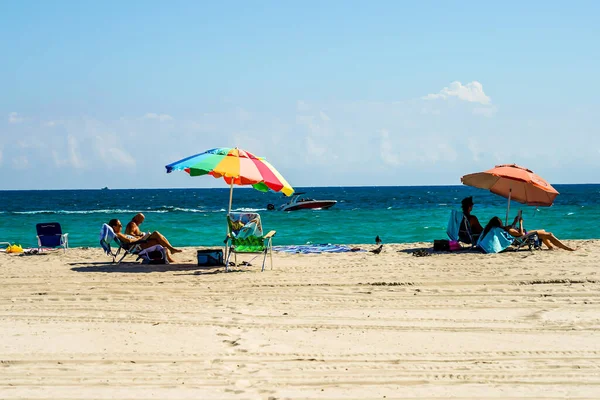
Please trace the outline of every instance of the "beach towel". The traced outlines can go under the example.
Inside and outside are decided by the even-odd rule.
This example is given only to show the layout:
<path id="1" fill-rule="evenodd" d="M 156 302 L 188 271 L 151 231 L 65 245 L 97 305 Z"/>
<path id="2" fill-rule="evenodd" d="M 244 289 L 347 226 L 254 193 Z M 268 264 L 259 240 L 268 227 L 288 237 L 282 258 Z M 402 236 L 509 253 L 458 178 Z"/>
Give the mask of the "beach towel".
<path id="1" fill-rule="evenodd" d="M 326 253 L 360 252 L 364 252 L 365 250 L 358 249 L 354 248 L 344 245 L 322 244 L 316 245 L 306 245 L 274 246 L 273 248 L 275 251 L 287 253 L 313 254 Z"/>
<path id="2" fill-rule="evenodd" d="M 99 236 L 100 243 L 103 249 L 107 255 L 112 255 L 111 250 L 110 244 L 114 239 L 116 235 L 115 234 L 112 228 L 107 224 L 103 224 L 101 228 L 100 237 Z"/>
<path id="3" fill-rule="evenodd" d="M 137 260 L 142 259 L 142 263 L 147 264 L 169 264 L 167 257 L 166 251 L 163 246 L 159 245 L 154 245 L 139 252 Z"/>
<path id="4" fill-rule="evenodd" d="M 514 241 L 514 237 L 504 230 L 498 227 L 494 227 L 484 236 L 480 237 L 477 246 L 481 249 L 486 253 L 498 253 L 508 248 Z"/>
<path id="5" fill-rule="evenodd" d="M 452 210 L 447 229 L 447 234 L 450 239 L 454 241 L 459 241 L 459 233 L 460 229 L 464 216 L 463 211 Z"/>
<path id="6" fill-rule="evenodd" d="M 245 239 L 251 237 L 263 237 L 263 231 L 260 215 L 256 213 L 229 213 L 231 234 L 237 239 Z"/>

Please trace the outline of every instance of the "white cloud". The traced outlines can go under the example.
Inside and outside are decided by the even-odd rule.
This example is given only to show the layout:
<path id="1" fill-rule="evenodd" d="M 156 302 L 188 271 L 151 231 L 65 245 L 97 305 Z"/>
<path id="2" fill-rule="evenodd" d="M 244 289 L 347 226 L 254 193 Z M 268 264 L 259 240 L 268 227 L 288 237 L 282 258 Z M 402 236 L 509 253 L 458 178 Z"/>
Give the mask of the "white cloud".
<path id="1" fill-rule="evenodd" d="M 325 113 L 322 111 L 319 112 L 320 118 L 324 121 L 330 121 L 330 117 Z"/>
<path id="2" fill-rule="evenodd" d="M 135 166 L 136 163 L 134 158 L 130 154 L 123 150 L 118 148 L 109 148 L 107 151 L 110 156 L 115 162 L 124 166 L 131 166 L 129 167 Z"/>
<path id="3" fill-rule="evenodd" d="M 67 152 L 66 157 L 61 157 L 60 153 L 56 150 L 52 150 L 52 156 L 54 163 L 57 167 L 70 166 L 75 169 L 81 169 L 85 168 L 85 164 L 80 154 L 79 149 L 79 145 L 78 141 L 75 136 L 71 135 L 67 135 Z"/>
<path id="4" fill-rule="evenodd" d="M 146 119 L 157 120 L 161 122 L 169 121 L 174 119 L 173 117 L 167 114 L 166 114 L 146 113 L 143 117 L 143 119 Z"/>
<path id="5" fill-rule="evenodd" d="M 50 120 L 52 121 L 48 121 L 44 123 L 43 122 L 43 126 L 48 127 L 54 127 L 59 125 L 63 123 L 62 121 L 58 120 Z"/>
<path id="6" fill-rule="evenodd" d="M 8 116 L 8 122 L 11 124 L 16 124 L 21 122 L 24 120 L 23 117 L 19 116 L 20 115 L 16 112 L 10 112 Z"/>
<path id="7" fill-rule="evenodd" d="M 20 156 L 14 157 L 12 160 L 12 165 L 14 169 L 23 170 L 28 168 L 30 164 L 29 160 L 26 156 L 22 155 Z"/>
<path id="8" fill-rule="evenodd" d="M 389 131 L 385 129 L 381 130 L 380 154 L 381 158 L 386 165 L 396 166 L 400 165 L 400 160 L 397 154 L 394 152 L 390 138 Z"/>
<path id="9" fill-rule="evenodd" d="M 320 157 L 324 156 L 327 151 L 327 149 L 323 146 L 318 144 L 318 142 L 314 140 L 311 136 L 307 136 L 306 139 L 306 146 L 308 153 L 309 156 L 313 156 Z"/>
<path id="10" fill-rule="evenodd" d="M 298 100 L 296 106 L 296 110 L 299 112 L 305 112 L 310 111 L 311 108 L 310 105 L 305 102 L 301 100 Z"/>
<path id="11" fill-rule="evenodd" d="M 107 167 L 122 166 L 132 167 L 136 165 L 135 159 L 127 152 L 117 147 L 112 146 L 111 143 L 119 143 L 115 135 L 106 135 L 104 136 L 96 136 L 96 148 L 99 155 L 103 162 L 106 163 Z"/>
<path id="12" fill-rule="evenodd" d="M 465 101 L 478 103 L 486 105 L 491 103 L 491 98 L 485 94 L 481 83 L 477 81 L 473 81 L 464 85 L 458 81 L 453 81 L 449 87 L 444 88 L 438 93 L 430 94 L 421 98 L 425 100 L 446 99 L 451 97 L 455 97 L 461 100 Z"/>
<path id="13" fill-rule="evenodd" d="M 495 115 L 497 111 L 497 107 L 493 106 L 490 106 L 486 107 L 477 107 L 472 110 L 472 114 L 484 116 L 489 118 Z"/>
<path id="14" fill-rule="evenodd" d="M 68 142 L 69 160 L 73 168 L 79 169 L 83 168 L 85 165 L 81 158 L 79 154 L 78 147 L 78 143 L 76 138 L 72 135 L 68 135 Z"/>
<path id="15" fill-rule="evenodd" d="M 480 161 L 482 153 L 481 147 L 479 145 L 476 139 L 472 138 L 468 138 L 467 141 L 467 147 L 468 149 L 471 153 L 473 161 L 478 162 Z"/>

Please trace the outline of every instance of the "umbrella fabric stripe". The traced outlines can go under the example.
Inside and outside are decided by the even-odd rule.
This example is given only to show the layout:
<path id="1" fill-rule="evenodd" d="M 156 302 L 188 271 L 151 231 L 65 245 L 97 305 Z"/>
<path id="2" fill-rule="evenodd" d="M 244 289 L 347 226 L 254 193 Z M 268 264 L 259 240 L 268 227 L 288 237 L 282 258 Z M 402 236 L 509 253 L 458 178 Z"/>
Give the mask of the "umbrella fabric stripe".
<path id="1" fill-rule="evenodd" d="M 263 161 L 259 160 L 253 160 L 256 166 L 259 171 L 266 186 L 275 191 L 280 191 L 284 186 L 279 179 L 267 165 Z"/>
<path id="2" fill-rule="evenodd" d="M 262 180 L 262 176 L 251 159 L 245 158 L 240 158 L 228 156 L 223 159 L 218 165 L 214 167 L 210 174 L 215 177 L 219 177 L 234 178 L 234 184 L 242 185 L 258 183 Z M 240 171 L 245 171 L 241 175 Z"/>
<path id="3" fill-rule="evenodd" d="M 204 160 L 214 157 L 224 156 L 228 153 L 222 151 L 230 149 L 215 148 L 202 153 L 197 154 L 183 159 L 170 164 L 166 166 L 167 174 L 175 170 L 182 170 L 193 167 L 199 163 L 203 163 L 204 168 Z M 200 167 L 197 169 L 206 169 Z"/>
<path id="4" fill-rule="evenodd" d="M 191 176 L 211 175 L 217 178 L 223 178 L 228 184 L 245 185 L 253 185 L 257 190 L 264 191 L 272 190 L 281 192 L 288 196 L 292 195 L 294 190 L 275 168 L 263 158 L 241 149 L 233 148 L 215 148 L 202 153 L 191 156 L 170 164 L 166 166 L 167 173 L 177 170 L 183 170 Z"/>
<path id="5" fill-rule="evenodd" d="M 205 175 L 211 172 L 214 168 L 217 165 L 226 157 L 225 155 L 211 154 L 207 154 L 202 157 L 199 157 L 193 160 L 192 159 L 193 163 L 188 165 L 189 170 L 191 176 L 198 176 Z"/>
<path id="6" fill-rule="evenodd" d="M 268 161 L 264 160 L 261 161 L 270 169 L 284 187 L 281 190 L 282 194 L 283 193 L 287 196 L 291 196 L 294 192 L 294 190 L 288 182 L 283 177 Z"/>

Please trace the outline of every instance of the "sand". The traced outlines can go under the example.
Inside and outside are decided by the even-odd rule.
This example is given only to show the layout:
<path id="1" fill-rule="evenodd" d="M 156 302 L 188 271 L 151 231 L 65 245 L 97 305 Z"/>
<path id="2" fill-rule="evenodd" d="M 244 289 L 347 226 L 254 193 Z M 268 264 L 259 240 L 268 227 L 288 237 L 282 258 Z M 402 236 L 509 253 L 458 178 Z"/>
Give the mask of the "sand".
<path id="1" fill-rule="evenodd" d="M 0 254 L 0 399 L 229 399 L 342 398 L 346 399 L 437 398 L 501 399 L 522 398 L 600 398 L 600 280 L 598 264 L 600 241 L 577 241 L 577 252 L 554 251 L 520 252 L 491 255 L 468 253 L 414 257 L 408 252 L 429 244 L 385 245 L 382 254 L 360 253 L 305 255 L 274 254 L 274 268 L 261 273 L 258 258 L 226 275 L 219 269 L 200 268 L 195 265 L 195 249 L 189 248 L 177 256 L 182 264 L 157 266 L 131 264 L 111 265 L 99 249 L 74 249 L 30 256 Z"/>

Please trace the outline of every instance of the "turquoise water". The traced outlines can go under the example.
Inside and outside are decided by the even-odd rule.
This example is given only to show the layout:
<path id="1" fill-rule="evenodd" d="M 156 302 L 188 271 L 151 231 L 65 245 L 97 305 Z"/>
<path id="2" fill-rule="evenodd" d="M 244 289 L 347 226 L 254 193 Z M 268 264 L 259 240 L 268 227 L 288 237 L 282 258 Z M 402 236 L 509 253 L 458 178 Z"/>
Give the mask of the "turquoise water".
<path id="1" fill-rule="evenodd" d="M 415 187 L 340 187 L 296 188 L 314 199 L 337 199 L 339 204 L 328 210 L 286 212 L 266 211 L 267 203 L 281 204 L 286 201 L 280 194 L 259 192 L 248 188 L 234 188 L 233 210 L 256 211 L 261 214 L 265 231 L 276 230 L 275 245 L 318 243 L 352 244 L 373 243 L 377 234 L 387 243 L 398 243 L 434 240 L 444 238 L 450 209 L 460 209 L 460 199 L 471 194 L 476 202 L 474 211 L 483 225 L 495 214 L 504 219 L 506 208 L 506 199 L 481 190 L 463 186 Z M 84 246 L 99 247 L 98 235 L 101 225 L 112 218 L 119 218 L 125 223 L 137 212 L 144 212 L 147 218 L 141 229 L 148 231 L 158 230 L 170 239 L 175 246 L 216 246 L 222 244 L 226 230 L 225 215 L 229 197 L 229 189 L 137 189 L 129 190 L 4 191 L 0 191 L 0 241 L 15 242 L 27 247 L 37 245 L 35 224 L 41 222 L 60 222 L 64 231 L 69 233 L 70 247 Z M 511 215 L 522 209 L 526 229 L 544 228 L 565 239 L 587 239 L 600 237 L 597 227 L 600 216 L 600 185 L 554 185 L 560 193 L 552 207 L 538 209 L 512 202 Z"/>

